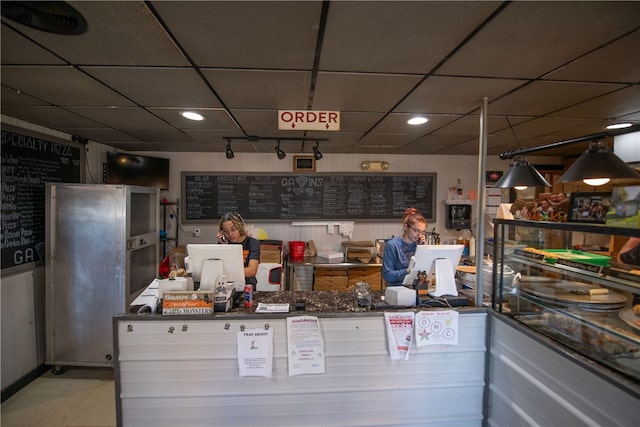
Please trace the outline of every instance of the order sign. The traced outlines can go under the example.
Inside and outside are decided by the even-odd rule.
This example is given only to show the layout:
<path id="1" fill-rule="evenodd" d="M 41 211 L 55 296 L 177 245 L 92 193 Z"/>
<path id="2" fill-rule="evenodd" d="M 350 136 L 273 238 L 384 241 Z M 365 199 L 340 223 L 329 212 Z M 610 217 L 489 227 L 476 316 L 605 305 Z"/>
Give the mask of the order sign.
<path id="1" fill-rule="evenodd" d="M 299 110 L 278 110 L 278 130 L 309 130 L 336 131 L 340 130 L 340 111 L 321 111 Z"/>

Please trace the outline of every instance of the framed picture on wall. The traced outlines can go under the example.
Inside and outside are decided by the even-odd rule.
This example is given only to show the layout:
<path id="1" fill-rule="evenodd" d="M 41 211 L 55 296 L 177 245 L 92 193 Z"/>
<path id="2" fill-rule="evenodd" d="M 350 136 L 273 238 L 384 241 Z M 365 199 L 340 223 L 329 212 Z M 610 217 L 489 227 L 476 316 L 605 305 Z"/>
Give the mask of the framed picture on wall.
<path id="1" fill-rule="evenodd" d="M 294 160 L 293 169 L 294 172 L 315 172 L 315 160 L 314 156 L 297 155 L 299 156 L 294 156 Z"/>
<path id="2" fill-rule="evenodd" d="M 611 204 L 611 193 L 593 192 L 595 193 L 572 193 L 570 206 L 569 219 L 570 222 L 602 223 L 603 225 L 606 221 L 606 215 Z"/>

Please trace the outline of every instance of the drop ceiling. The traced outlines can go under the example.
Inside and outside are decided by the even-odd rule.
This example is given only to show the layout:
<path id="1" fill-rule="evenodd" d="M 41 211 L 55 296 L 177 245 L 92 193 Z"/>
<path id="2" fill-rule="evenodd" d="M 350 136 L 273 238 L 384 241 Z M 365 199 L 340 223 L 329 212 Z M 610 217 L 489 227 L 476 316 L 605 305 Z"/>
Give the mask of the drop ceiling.
<path id="1" fill-rule="evenodd" d="M 87 21 L 88 30 L 82 35 L 61 35 L 34 29 L 3 16 L 1 34 L 1 114 L 129 151 L 223 152 L 227 143 L 223 137 L 323 138 L 319 149 L 324 153 L 414 154 L 431 155 L 476 155 L 482 99 L 488 98 L 488 155 L 604 132 L 604 126 L 619 121 L 640 122 L 640 1 L 593 2 L 317 1 L 148 1 L 68 1 Z M 310 109 L 341 111 L 341 131 L 277 131 L 277 111 Z M 273 152 L 274 140 L 233 140 L 234 152 Z M 542 152 L 547 155 L 568 156 L 584 151 L 586 145 L 574 144 Z M 312 142 L 282 141 L 285 152 L 311 151 Z M 185 110 L 199 111 L 206 119 L 200 122 L 189 121 L 178 114 Z M 429 119 L 425 125 L 409 126 L 405 120 L 419 113 Z"/>

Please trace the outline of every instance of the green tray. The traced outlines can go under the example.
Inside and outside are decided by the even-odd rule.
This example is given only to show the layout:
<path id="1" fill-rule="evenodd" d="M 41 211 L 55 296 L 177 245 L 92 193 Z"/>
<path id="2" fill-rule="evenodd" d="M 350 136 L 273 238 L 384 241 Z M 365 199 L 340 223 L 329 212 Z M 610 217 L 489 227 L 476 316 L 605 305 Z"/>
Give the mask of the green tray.
<path id="1" fill-rule="evenodd" d="M 577 250 L 569 249 L 545 249 L 546 252 L 552 253 L 558 256 L 558 257 L 577 262 L 607 267 L 611 258 L 610 256 L 599 255 L 587 252 Z M 544 260 L 548 262 L 552 259 L 548 258 Z M 554 259 L 552 263 L 556 263 Z"/>

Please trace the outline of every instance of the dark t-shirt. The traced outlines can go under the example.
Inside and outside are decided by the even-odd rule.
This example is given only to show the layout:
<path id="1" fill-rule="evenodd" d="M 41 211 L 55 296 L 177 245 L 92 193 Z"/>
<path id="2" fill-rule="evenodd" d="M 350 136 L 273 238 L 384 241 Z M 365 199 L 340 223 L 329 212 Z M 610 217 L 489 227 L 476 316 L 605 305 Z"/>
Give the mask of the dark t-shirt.
<path id="1" fill-rule="evenodd" d="M 640 266 L 640 243 L 628 250 L 619 254 L 621 260 L 626 264 L 630 264 Z"/>
<path id="2" fill-rule="evenodd" d="M 249 260 L 254 259 L 260 261 L 260 244 L 258 240 L 252 237 L 247 236 L 241 244 L 243 249 L 243 255 L 244 265 L 246 268 L 249 264 Z M 254 289 L 257 284 L 257 279 L 255 276 L 245 277 L 245 283 L 253 285 Z"/>

